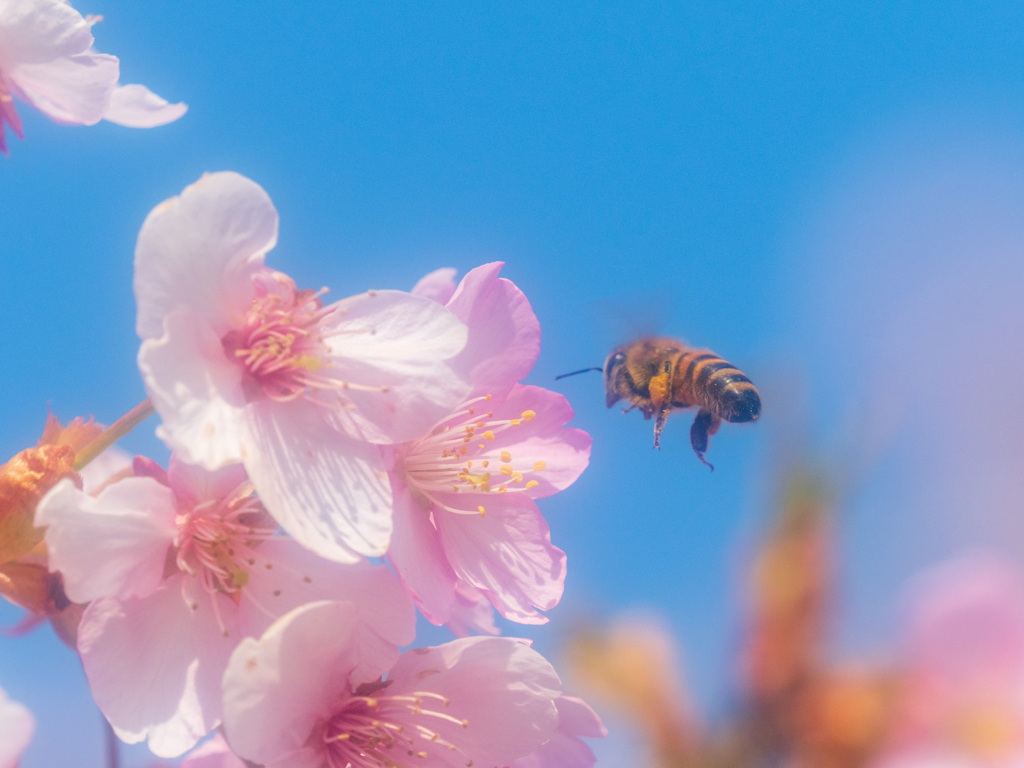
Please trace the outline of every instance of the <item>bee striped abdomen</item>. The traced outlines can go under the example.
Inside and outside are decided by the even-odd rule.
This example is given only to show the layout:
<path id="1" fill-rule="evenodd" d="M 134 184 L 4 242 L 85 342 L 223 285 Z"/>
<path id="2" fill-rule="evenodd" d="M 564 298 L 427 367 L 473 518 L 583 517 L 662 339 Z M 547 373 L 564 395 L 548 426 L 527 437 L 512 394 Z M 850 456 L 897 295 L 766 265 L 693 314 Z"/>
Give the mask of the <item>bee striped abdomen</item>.
<path id="1" fill-rule="evenodd" d="M 681 367 L 683 379 L 689 386 L 685 387 L 693 399 L 689 404 L 698 404 L 728 422 L 738 423 L 754 421 L 759 417 L 761 404 L 757 390 L 749 378 L 732 364 L 712 353 L 694 353 Z"/>

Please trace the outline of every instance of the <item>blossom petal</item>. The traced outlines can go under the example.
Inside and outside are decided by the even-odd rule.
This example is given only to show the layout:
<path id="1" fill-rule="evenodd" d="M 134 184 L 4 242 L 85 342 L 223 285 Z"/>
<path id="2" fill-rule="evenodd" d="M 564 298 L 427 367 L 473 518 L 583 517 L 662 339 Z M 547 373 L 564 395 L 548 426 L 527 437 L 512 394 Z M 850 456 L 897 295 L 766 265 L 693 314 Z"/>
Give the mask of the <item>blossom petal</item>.
<path id="1" fill-rule="evenodd" d="M 51 568 L 63 574 L 66 593 L 75 602 L 84 603 L 104 597 L 144 596 L 155 590 L 162 580 L 165 557 L 176 532 L 174 521 L 176 510 L 174 497 L 170 489 L 149 478 L 127 478 L 109 486 L 95 499 L 81 492 L 68 480 L 61 481 L 46 495 L 37 508 L 36 518 L 37 524 L 47 526 L 46 536 Z"/>
<path id="2" fill-rule="evenodd" d="M 592 442 L 590 435 L 584 431 L 562 426 L 573 418 L 573 411 L 567 400 L 561 394 L 539 387 L 516 384 L 502 403 L 493 410 L 498 418 L 512 418 L 530 409 L 536 413 L 535 419 L 519 428 L 503 432 L 494 443 L 493 448 L 507 447 L 519 460 L 544 461 L 545 469 L 529 476 L 539 483 L 529 493 L 534 498 L 542 498 L 563 490 L 574 482 L 588 465 Z"/>
<path id="3" fill-rule="evenodd" d="M 246 768 L 244 761 L 232 753 L 222 734 L 218 733 L 188 754 L 180 765 L 180 768 Z"/>
<path id="4" fill-rule="evenodd" d="M 456 375 L 447 361 L 465 347 L 467 331 L 465 326 L 446 308 L 428 299 L 398 291 L 383 290 L 366 293 L 335 303 L 335 312 L 323 321 L 323 331 L 331 340 L 334 376 L 351 384 L 344 394 L 355 406 L 350 415 L 359 437 L 370 442 L 395 443 L 410 440 L 426 432 L 441 419 L 447 416 L 469 391 L 468 383 Z"/>
<path id="5" fill-rule="evenodd" d="M 348 687 L 349 675 L 359 662 L 353 641 L 355 606 L 350 603 L 314 602 L 293 611 L 280 619 L 258 640 L 250 638 L 242 641 L 231 656 L 223 678 L 225 734 L 233 750 L 245 759 L 268 766 L 289 765 L 280 756 L 287 755 L 293 765 L 321 766 L 304 747 L 316 720 L 331 713 L 331 705 Z"/>
<path id="6" fill-rule="evenodd" d="M 8 698 L 4 692 L 0 690 L 0 754 L 0 765 L 4 768 L 13 768 L 18 765 L 19 758 L 31 740 L 35 727 L 35 719 L 31 712 L 23 705 Z"/>
<path id="7" fill-rule="evenodd" d="M 188 309 L 180 308 L 167 317 L 166 332 L 162 337 L 144 340 L 139 353 L 139 368 L 148 391 L 163 422 L 156 432 L 189 463 L 199 464 L 210 470 L 242 460 L 241 420 L 245 401 L 241 386 L 241 371 L 224 357 L 220 340 L 206 322 Z"/>
<path id="8" fill-rule="evenodd" d="M 548 620 L 531 607 L 548 610 L 557 604 L 562 595 L 566 568 L 564 552 L 551 544 L 549 527 L 532 500 L 521 495 L 505 494 L 500 504 L 492 505 L 484 515 L 436 514 L 435 519 L 449 560 L 459 576 L 486 593 L 503 616 L 525 623 L 543 623 Z"/>
<path id="9" fill-rule="evenodd" d="M 208 321 L 218 336 L 240 325 L 252 297 L 251 273 L 262 265 L 264 256 L 276 243 L 278 226 L 277 212 L 265 191 L 253 181 L 233 172 L 205 174 L 179 196 L 169 199 L 154 209 L 143 224 L 136 246 L 134 287 L 138 305 L 137 334 L 144 339 L 159 337 L 164 334 L 163 319 L 178 307 L 187 306 Z"/>
<path id="10" fill-rule="evenodd" d="M 128 84 L 114 88 L 110 98 L 109 105 L 102 118 L 127 127 L 144 128 L 155 127 L 175 121 L 185 114 L 188 108 L 184 103 L 172 104 L 140 84 Z"/>
<path id="11" fill-rule="evenodd" d="M 449 309 L 469 327 L 469 336 L 465 347 L 454 363 L 458 369 L 466 372 L 475 392 L 499 397 L 513 383 L 525 377 L 536 362 L 540 348 L 540 325 L 527 298 L 513 282 L 497 277 L 504 263 L 495 262 L 475 268 L 465 275 L 448 304 Z"/>
<path id="12" fill-rule="evenodd" d="M 18 95 L 57 122 L 78 125 L 93 125 L 101 120 L 109 105 L 111 92 L 119 77 L 119 63 L 115 56 L 90 52 L 40 63 L 20 64 L 6 72 Z"/>
<path id="13" fill-rule="evenodd" d="M 240 605 L 238 623 L 241 632 L 248 636 L 260 636 L 270 625 L 272 620 L 308 603 L 318 601 L 351 602 L 354 606 L 354 642 L 358 643 L 359 661 L 352 673 L 357 683 L 375 679 L 382 669 L 390 668 L 397 657 L 397 647 L 410 644 L 415 636 L 415 609 L 396 577 L 386 566 L 366 563 L 341 564 L 310 556 L 308 551 L 291 539 L 277 538 L 262 542 L 258 551 L 274 568 L 253 569 L 246 588 L 248 599 Z"/>
<path id="14" fill-rule="evenodd" d="M 77 11 L 64 0 L 3 0 L 0 16 L 0 67 L 7 69 L 18 63 L 36 64 L 84 52 L 92 46 L 91 24 Z"/>
<path id="15" fill-rule="evenodd" d="M 218 724 L 221 705 L 219 674 L 209 674 L 206 669 L 223 670 L 237 637 L 225 635 L 219 628 L 210 599 L 196 600 L 190 604 L 182 593 L 180 579 L 173 579 L 146 598 L 121 601 L 106 599 L 91 603 L 85 612 L 79 631 L 79 649 L 94 698 L 121 739 L 132 744 L 148 738 L 149 748 L 160 757 L 176 757 L 189 749 Z M 231 604 L 225 596 L 216 595 L 227 614 Z"/>
<path id="16" fill-rule="evenodd" d="M 326 558 L 340 562 L 356 562 L 360 556 L 380 556 L 387 548 L 392 529 L 391 490 L 378 446 L 354 440 L 338 432 L 325 422 L 319 409 L 303 401 L 281 403 L 263 400 L 250 404 L 245 424 L 248 453 L 245 459 L 246 469 L 264 505 L 285 530 L 304 546 Z"/>
<path id="17" fill-rule="evenodd" d="M 596 762 L 596 757 L 590 748 L 580 740 L 580 737 L 605 737 L 607 732 L 597 714 L 580 698 L 563 694 L 556 702 L 559 715 L 558 727 L 556 733 L 534 753 L 515 761 L 509 768 L 591 768 Z"/>
<path id="18" fill-rule="evenodd" d="M 442 304 L 446 304 L 452 296 L 456 287 L 454 280 L 455 268 L 440 268 L 426 275 L 418 281 L 411 291 L 413 295 L 422 296 Z"/>
<path id="19" fill-rule="evenodd" d="M 477 637 L 457 640 L 434 647 L 404 652 L 388 678 L 393 682 L 387 691 L 391 694 L 428 690 L 446 697 L 448 701 L 445 711 L 457 718 L 466 718 L 466 725 L 438 718 L 431 726 L 441 735 L 436 746 L 428 742 L 424 749 L 446 749 L 444 742 L 455 744 L 473 764 L 482 766 L 505 765 L 511 760 L 532 752 L 553 735 L 558 719 L 555 701 L 560 694 L 561 683 L 553 668 L 542 656 L 521 642 L 507 638 Z"/>
<path id="20" fill-rule="evenodd" d="M 430 521 L 429 511 L 423 508 L 403 485 L 395 483 L 393 487 L 394 499 L 394 531 L 387 555 L 405 586 L 415 598 L 422 612 L 427 619 L 438 625 L 448 623 L 455 605 L 455 587 L 457 579 L 449 564 L 441 546 L 438 533 Z"/>

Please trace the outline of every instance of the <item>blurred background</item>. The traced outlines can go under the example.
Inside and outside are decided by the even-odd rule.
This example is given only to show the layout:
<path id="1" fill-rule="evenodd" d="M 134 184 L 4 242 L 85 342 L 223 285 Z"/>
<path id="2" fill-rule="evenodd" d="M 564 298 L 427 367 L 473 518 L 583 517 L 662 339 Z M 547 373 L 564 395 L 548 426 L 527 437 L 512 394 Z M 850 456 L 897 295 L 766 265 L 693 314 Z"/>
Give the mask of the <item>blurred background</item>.
<path id="1" fill-rule="evenodd" d="M 150 209 L 208 171 L 234 169 L 263 185 L 280 211 L 281 236 L 268 261 L 306 287 L 329 286 L 335 299 L 371 288 L 410 288 L 428 270 L 498 261 L 534 303 L 545 341 L 530 383 L 557 389 L 571 399 L 579 426 L 595 437 L 591 467 L 574 487 L 541 505 L 570 564 L 565 596 L 544 627 L 505 629 L 531 638 L 573 678 L 572 648 L 616 622 L 659 625 L 681 659 L 664 677 L 686 688 L 693 721 L 726 730 L 749 702 L 741 660 L 759 613 L 749 575 L 785 515 L 794 477 L 810 477 L 827 523 L 814 654 L 897 666 L 909 615 L 907 588 L 920 574 L 968 551 L 994 553 L 1012 565 L 1024 557 L 1024 59 L 1024 12 L 1019 3 L 637 3 L 395 4 L 75 0 L 79 12 L 105 16 L 94 29 L 97 49 L 121 57 L 122 82 L 138 82 L 191 108 L 181 121 L 154 130 L 61 127 L 21 104 L 26 137 L 0 159 L 0 325 L 4 327 L 0 459 L 36 442 L 49 407 L 63 420 L 90 413 L 108 424 L 145 397 L 135 366 L 132 254 L 138 229 Z M 674 413 L 655 452 L 650 422 L 605 406 L 601 377 L 592 373 L 556 382 L 555 375 L 602 362 L 613 346 L 650 331 L 683 338 L 735 362 L 759 387 L 765 407 L 758 425 L 724 426 L 711 443 L 709 473 L 688 447 L 689 413 Z M 101 732 L 76 660 L 45 629 L 1 642 L 0 687 L 35 711 L 39 727 L 22 767 L 103 765 Z M 645 765 L 652 742 L 631 710 L 593 693 L 612 735 L 594 746 L 600 765 Z M 153 420 L 124 442 L 125 449 L 164 458 Z M 126 752 L 128 768 L 150 764 L 144 749 Z M 0 622 L 13 625 L 21 612 L 4 605 Z"/>

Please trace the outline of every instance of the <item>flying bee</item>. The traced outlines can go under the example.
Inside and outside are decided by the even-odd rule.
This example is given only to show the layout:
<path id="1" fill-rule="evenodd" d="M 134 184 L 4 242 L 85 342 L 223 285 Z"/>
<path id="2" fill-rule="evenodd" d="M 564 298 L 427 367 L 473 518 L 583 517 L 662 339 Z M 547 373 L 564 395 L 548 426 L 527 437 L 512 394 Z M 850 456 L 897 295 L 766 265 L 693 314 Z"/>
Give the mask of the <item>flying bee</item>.
<path id="1" fill-rule="evenodd" d="M 590 370 L 602 370 L 604 374 L 607 406 L 611 407 L 623 399 L 630 404 L 624 413 L 638 407 L 647 419 L 655 418 L 654 433 L 654 448 L 660 448 L 660 436 L 671 409 L 699 407 L 690 431 L 691 445 L 698 458 L 713 470 L 713 466 L 703 458 L 711 437 L 717 432 L 723 420 L 734 423 L 754 422 L 759 418 L 761 406 L 759 394 L 750 379 L 737 368 L 709 350 L 694 349 L 677 339 L 661 337 L 645 337 L 620 346 L 612 351 L 602 368 L 584 369 L 565 376 Z"/>

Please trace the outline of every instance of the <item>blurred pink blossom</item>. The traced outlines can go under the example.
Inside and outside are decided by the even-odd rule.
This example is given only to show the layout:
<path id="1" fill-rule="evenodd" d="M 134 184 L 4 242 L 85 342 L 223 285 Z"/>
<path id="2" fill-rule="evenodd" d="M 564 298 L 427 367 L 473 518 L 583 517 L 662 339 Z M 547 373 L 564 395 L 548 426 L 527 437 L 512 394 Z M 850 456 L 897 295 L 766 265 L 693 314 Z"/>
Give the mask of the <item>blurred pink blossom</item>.
<path id="1" fill-rule="evenodd" d="M 21 754 L 30 743 L 35 727 L 35 719 L 29 710 L 20 703 L 10 700 L 4 691 L 0 688 L 0 768 L 17 768 Z"/>
<path id="2" fill-rule="evenodd" d="M 590 438 L 585 432 L 565 427 L 573 412 L 561 394 L 516 383 L 531 370 L 539 350 L 540 326 L 526 298 L 512 282 L 497 276 L 503 264 L 493 263 L 476 268 L 466 275 L 446 305 L 470 329 L 466 347 L 452 362 L 457 369 L 464 370 L 473 386 L 468 399 L 411 441 L 396 447 L 392 481 L 396 530 L 387 556 L 429 620 L 465 631 L 469 626 L 489 633 L 488 618 L 479 611 L 483 597 L 506 618 L 525 623 L 543 623 L 547 619 L 536 610 L 550 610 L 561 597 L 565 574 L 565 554 L 551 544 L 549 529 L 534 500 L 556 493 L 574 482 L 589 462 Z"/>
<path id="3" fill-rule="evenodd" d="M 36 522 L 46 526 L 51 568 L 62 573 L 67 594 L 75 602 L 88 604 L 80 624 L 78 647 L 95 700 L 121 739 L 132 744 L 147 738 L 153 753 L 163 757 L 179 756 L 219 724 L 221 715 L 221 678 L 231 652 L 241 638 L 260 635 L 279 615 L 314 599 L 352 599 L 351 628 L 362 662 L 374 670 L 393 661 L 394 646 L 413 641 L 415 612 L 394 576 L 383 566 L 337 564 L 314 557 L 295 542 L 276 534 L 277 526 L 254 496 L 243 469 L 238 464 L 212 472 L 173 460 L 167 473 L 148 460 L 136 459 L 136 476 L 111 483 L 95 499 L 79 491 L 70 481 L 62 481 L 40 502 Z"/>
<path id="4" fill-rule="evenodd" d="M 550 664 L 523 642 L 506 638 L 468 638 L 403 653 L 395 664 L 367 674 L 352 634 L 353 605 L 322 602 L 301 607 L 279 620 L 258 640 L 245 639 L 233 654 L 224 677 L 224 730 L 229 743 L 240 757 L 268 768 L 375 768 L 407 766 L 438 768 L 506 766 L 533 752 L 551 739 L 558 725 L 561 682 Z"/>
<path id="5" fill-rule="evenodd" d="M 325 306 L 318 291 L 297 289 L 290 277 L 264 267 L 264 257 L 277 241 L 278 214 L 262 187 L 235 173 L 209 174 L 153 210 L 140 231 L 136 253 L 135 289 L 138 303 L 137 331 L 142 340 L 139 363 L 147 389 L 163 421 L 158 433 L 185 458 L 210 470 L 241 461 L 270 514 L 300 543 L 321 555 L 344 563 L 385 553 L 392 531 L 391 489 L 379 444 L 401 443 L 424 433 L 465 399 L 468 385 L 449 362 L 466 344 L 466 328 L 449 310 L 426 298 L 391 290 L 371 291 Z"/>
<path id="6" fill-rule="evenodd" d="M 904 703 L 891 746 L 873 768 L 933 768 L 937 766 L 972 768 L 1018 768 L 1024 764 L 1024 577 L 1019 570 L 993 556 L 975 552 L 922 574 L 913 590 L 906 656 L 907 679 Z"/>
<path id="7" fill-rule="evenodd" d="M 100 18 L 84 18 L 64 0 L 0 0 L 0 150 L 6 154 L 5 123 L 19 138 L 23 138 L 22 124 L 13 102 L 14 95 L 32 105 L 57 122 L 78 125 L 92 125 L 103 119 L 131 127 L 154 127 L 179 119 L 187 109 L 185 103 L 170 104 L 141 85 L 118 86 L 119 62 L 115 56 L 93 52 L 91 28 Z"/>

